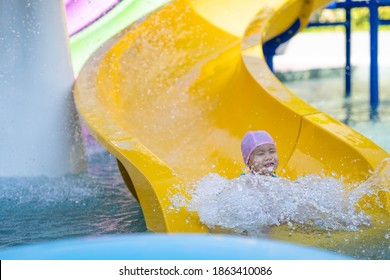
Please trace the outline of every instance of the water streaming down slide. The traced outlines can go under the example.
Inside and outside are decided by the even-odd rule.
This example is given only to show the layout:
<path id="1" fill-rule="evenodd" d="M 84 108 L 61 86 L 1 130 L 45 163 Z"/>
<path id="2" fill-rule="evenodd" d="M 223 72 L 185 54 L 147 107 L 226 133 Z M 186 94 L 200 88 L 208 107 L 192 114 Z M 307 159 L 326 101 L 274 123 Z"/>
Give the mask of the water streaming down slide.
<path id="1" fill-rule="evenodd" d="M 120 162 L 120 167 L 128 187 L 139 198 L 149 230 L 160 232 L 206 232 L 207 228 L 199 222 L 197 215 L 185 208 L 173 209 L 170 197 L 177 195 L 186 195 L 186 188 L 210 172 L 218 173 L 229 178 L 237 177 L 244 167 L 240 155 L 240 140 L 247 130 L 266 129 L 275 137 L 280 155 L 279 176 L 293 179 L 308 174 L 343 177 L 345 182 L 354 183 L 364 181 L 380 162 L 389 156 L 385 151 L 363 136 L 299 99 L 278 81 L 269 69 L 262 54 L 262 44 L 287 30 L 298 18 L 303 28 L 313 10 L 324 5 L 329 1 L 299 1 L 295 0 L 255 1 L 248 0 L 244 2 L 226 0 L 204 1 L 183 1 L 175 1 L 147 17 L 137 25 L 131 26 L 104 45 L 88 62 L 80 74 L 75 87 L 75 97 L 78 110 L 92 133 Z M 375 212 L 388 212 L 390 195 L 386 192 L 380 192 L 378 201 L 364 197 L 359 206 Z"/>
<path id="2" fill-rule="evenodd" d="M 82 170 L 84 166 L 83 152 L 77 115 L 74 104 L 72 93 L 74 79 L 68 45 L 68 36 L 65 28 L 66 24 L 64 6 L 61 0 L 49 0 L 39 1 L 24 0 L 20 1 L 0 1 L 0 58 L 1 62 L 0 67 L 0 176 L 37 176 L 44 175 L 54 177 Z"/>
<path id="3" fill-rule="evenodd" d="M 67 173 L 79 172 L 84 169 L 83 151 L 77 114 L 74 105 L 72 94 L 74 79 L 69 51 L 68 34 L 72 35 L 89 25 L 106 13 L 120 1 L 106 1 L 98 0 L 92 1 L 76 0 L 36 1 L 26 0 L 17 2 L 1 1 L 1 23 L 0 27 L 1 43 L 0 88 L 2 92 L 0 98 L 2 106 L 0 112 L 2 137 L 0 137 L 0 176 L 35 176 L 44 175 L 52 177 L 62 176 Z"/>

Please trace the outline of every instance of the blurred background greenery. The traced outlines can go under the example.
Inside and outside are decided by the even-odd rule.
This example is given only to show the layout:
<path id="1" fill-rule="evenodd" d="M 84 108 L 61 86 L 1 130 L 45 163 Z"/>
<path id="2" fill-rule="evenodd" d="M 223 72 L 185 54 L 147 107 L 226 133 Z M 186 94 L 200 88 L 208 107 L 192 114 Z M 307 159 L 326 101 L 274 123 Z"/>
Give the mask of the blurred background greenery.
<path id="1" fill-rule="evenodd" d="M 329 22 L 338 22 L 345 21 L 345 9 L 323 9 L 316 12 L 313 16 L 311 20 L 313 22 L 322 22 L 320 23 Z M 352 24 L 352 31 L 356 31 L 369 30 L 369 12 L 368 8 L 354 8 L 351 10 Z M 331 26 L 327 27 L 314 27 L 308 28 L 304 31 L 310 32 L 325 31 L 344 31 L 344 26 Z M 378 7 L 379 15 L 380 19 L 385 20 L 390 20 L 390 5 L 385 7 Z M 390 25 L 380 25 L 378 30 L 390 30 Z"/>

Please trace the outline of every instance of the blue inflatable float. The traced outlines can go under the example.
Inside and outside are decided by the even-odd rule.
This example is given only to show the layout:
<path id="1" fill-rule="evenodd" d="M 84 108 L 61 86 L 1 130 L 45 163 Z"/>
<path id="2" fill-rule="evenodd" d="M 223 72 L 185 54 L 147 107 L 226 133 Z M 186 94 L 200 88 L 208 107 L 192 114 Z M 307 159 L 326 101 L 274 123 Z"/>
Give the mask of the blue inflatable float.
<path id="1" fill-rule="evenodd" d="M 80 238 L 46 242 L 37 244 L 25 245 L 7 248 L 0 250 L 0 259 L 5 260 L 314 260 L 339 260 L 348 258 L 337 253 L 321 249 L 266 239 L 251 238 L 242 236 L 199 234 L 166 234 L 145 233 L 141 234 L 120 235 Z"/>

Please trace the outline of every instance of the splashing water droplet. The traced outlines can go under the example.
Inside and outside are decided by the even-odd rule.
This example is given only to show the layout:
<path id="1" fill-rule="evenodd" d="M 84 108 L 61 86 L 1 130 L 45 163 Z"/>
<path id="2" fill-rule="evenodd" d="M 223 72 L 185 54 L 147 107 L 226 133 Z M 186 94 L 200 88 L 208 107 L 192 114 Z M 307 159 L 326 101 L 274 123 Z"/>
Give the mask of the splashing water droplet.
<path id="1" fill-rule="evenodd" d="M 294 231 L 293 224 L 307 224 L 330 230 L 339 230 L 354 231 L 358 230 L 358 226 L 371 226 L 371 218 L 362 211 L 355 210 L 356 204 L 363 194 L 367 193 L 366 186 L 361 186 L 352 192 L 346 192 L 345 187 L 340 180 L 312 175 L 305 176 L 295 181 L 279 178 L 250 174 L 229 180 L 217 174 L 209 174 L 201 179 L 190 193 L 192 197 L 187 206 L 190 211 L 196 211 L 201 221 L 210 228 L 223 227 L 237 232 L 252 231 L 267 226 L 286 224 Z"/>

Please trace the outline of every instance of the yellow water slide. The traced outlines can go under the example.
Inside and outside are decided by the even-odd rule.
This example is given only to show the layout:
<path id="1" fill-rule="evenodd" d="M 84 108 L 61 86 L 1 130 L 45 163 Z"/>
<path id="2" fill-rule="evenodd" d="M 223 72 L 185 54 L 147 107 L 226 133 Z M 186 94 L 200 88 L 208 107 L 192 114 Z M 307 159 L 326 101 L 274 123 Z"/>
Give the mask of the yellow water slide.
<path id="1" fill-rule="evenodd" d="M 267 130 L 276 139 L 280 160 L 277 175 L 293 179 L 306 174 L 322 174 L 326 176 L 342 176 L 346 182 L 359 182 L 365 180 L 371 172 L 388 154 L 368 139 L 327 115 L 310 106 L 290 92 L 273 74 L 268 67 L 263 54 L 263 44 L 285 32 L 299 20 L 300 29 L 304 28 L 312 12 L 326 4 L 329 0 L 179 0 L 171 2 L 120 33 L 100 48 L 88 61 L 78 77 L 75 88 L 75 98 L 78 110 L 90 131 L 108 151 L 116 157 L 125 182 L 142 207 L 148 229 L 157 232 L 207 232 L 207 228 L 200 223 L 195 213 L 189 212 L 184 208 L 173 210 L 170 197 L 180 194 L 186 195 L 186 188 L 208 173 L 213 172 L 231 178 L 239 176 L 244 168 L 240 150 L 241 137 L 249 130 Z M 375 202 L 366 207 L 376 211 L 390 211 L 388 193 L 382 193 L 380 199 L 385 208 L 375 207 Z M 360 203 L 363 208 L 367 204 L 366 200 Z"/>

